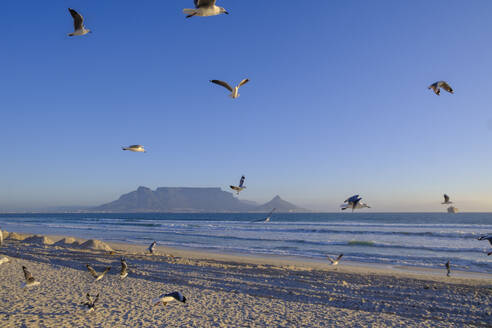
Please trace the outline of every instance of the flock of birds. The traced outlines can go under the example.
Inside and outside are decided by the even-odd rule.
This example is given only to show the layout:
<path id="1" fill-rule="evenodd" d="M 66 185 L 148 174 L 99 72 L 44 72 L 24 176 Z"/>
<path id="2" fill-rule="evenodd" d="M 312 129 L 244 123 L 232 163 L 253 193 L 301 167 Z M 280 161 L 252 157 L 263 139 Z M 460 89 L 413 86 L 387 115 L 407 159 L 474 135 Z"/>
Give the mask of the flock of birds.
<path id="1" fill-rule="evenodd" d="M 183 10 L 187 18 L 198 16 L 206 17 L 222 14 L 229 14 L 225 8 L 216 5 L 216 0 L 194 0 L 195 8 Z M 84 26 L 84 17 L 74 9 L 68 8 L 73 20 L 75 30 L 67 35 L 71 37 L 82 36 L 92 32 Z M 175 301 L 186 303 L 186 298 L 179 292 L 173 292 L 168 294 L 164 294 L 152 300 L 153 305 L 165 305 L 170 302 Z M 346 199 L 341 206 L 341 210 L 351 209 L 353 211 L 357 209 L 370 208 L 370 206 L 360 200 L 363 198 L 358 195 L 354 195 Z M 250 81 L 248 78 L 244 78 L 237 86 L 233 87 L 226 82 L 219 80 L 210 80 L 210 82 L 223 87 L 230 92 L 230 97 L 234 99 L 239 97 L 239 88 Z M 452 94 L 455 92 L 446 81 L 437 81 L 429 86 L 428 89 L 432 89 L 436 95 L 440 95 L 442 89 Z M 28 270 L 25 266 L 22 266 L 25 280 L 22 287 L 32 287 L 40 284 Z M 100 281 L 112 267 L 107 267 L 99 274 L 91 265 L 87 264 L 86 266 L 94 281 Z M 83 305 L 87 307 L 87 311 L 91 312 L 95 310 L 96 303 L 99 299 L 99 293 L 93 297 L 88 292 L 86 296 L 87 301 Z M 120 279 L 125 279 L 128 275 L 128 265 L 125 259 L 121 257 L 121 262 Z M 238 186 L 230 185 L 230 188 L 238 194 L 247 187 L 244 184 L 245 176 L 241 176 Z M 145 147 L 141 145 L 131 145 L 127 147 L 122 147 L 123 151 L 140 152 L 146 152 Z M 335 258 L 327 257 L 333 266 L 338 265 L 344 254 L 341 254 Z M 252 222 L 269 222 L 275 209 L 275 207 L 265 219 L 258 220 Z M 148 248 L 150 254 L 154 254 L 157 242 L 155 240 Z M 478 240 L 488 240 L 492 246 L 492 235 L 481 236 Z M 449 196 L 445 194 L 443 204 L 451 204 Z M 445 264 L 447 271 L 449 277 L 451 268 L 450 261 Z M 8 262 L 8 258 L 4 257 L 0 259 L 0 264 Z M 1 232 L 0 234 L 0 246 L 3 242 Z M 492 255 L 491 251 L 486 255 Z"/>

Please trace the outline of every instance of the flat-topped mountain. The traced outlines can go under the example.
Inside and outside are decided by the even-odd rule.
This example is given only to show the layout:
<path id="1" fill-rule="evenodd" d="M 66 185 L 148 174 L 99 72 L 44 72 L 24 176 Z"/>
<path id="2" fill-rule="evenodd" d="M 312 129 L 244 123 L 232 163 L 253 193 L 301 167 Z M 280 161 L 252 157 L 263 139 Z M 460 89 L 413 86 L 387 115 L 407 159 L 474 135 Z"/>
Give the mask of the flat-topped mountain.
<path id="1" fill-rule="evenodd" d="M 260 211 L 269 212 L 274 206 L 279 212 L 300 211 L 303 209 L 283 200 L 277 196 L 269 202 L 263 205 L 259 206 L 253 202 L 240 200 L 234 197 L 232 193 L 224 191 L 219 188 L 202 188 L 180 187 L 160 187 L 153 191 L 149 188 L 145 187 L 139 187 L 138 189 L 129 193 L 122 195 L 119 199 L 97 207 L 91 208 L 90 211 L 113 212 L 262 212 Z"/>

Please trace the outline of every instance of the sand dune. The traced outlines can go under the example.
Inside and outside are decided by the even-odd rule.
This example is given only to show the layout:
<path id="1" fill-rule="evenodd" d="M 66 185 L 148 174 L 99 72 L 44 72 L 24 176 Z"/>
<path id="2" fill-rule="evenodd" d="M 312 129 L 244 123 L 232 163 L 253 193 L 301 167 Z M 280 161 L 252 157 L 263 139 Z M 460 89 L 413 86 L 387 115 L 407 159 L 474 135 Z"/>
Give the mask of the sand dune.
<path id="1" fill-rule="evenodd" d="M 177 250 L 159 247 L 159 254 L 171 254 L 175 257 L 145 255 L 146 247 L 117 244 L 108 244 L 117 254 L 83 249 L 71 249 L 39 244 L 30 244 L 15 240 L 9 240 L 0 251 L 12 260 L 0 266 L 0 327 L 64 326 L 81 327 L 340 327 L 348 326 L 409 327 L 482 327 L 492 325 L 491 309 L 492 298 L 490 277 L 447 278 L 442 274 L 415 274 L 390 271 L 383 268 L 351 267 L 341 266 L 336 270 L 328 265 L 273 258 L 244 257 Z M 126 257 L 129 267 L 129 274 L 126 280 L 120 280 L 118 270 L 111 270 L 103 280 L 94 283 L 85 267 L 88 262 L 99 268 L 109 265 L 118 269 L 121 254 Z M 161 294 L 180 290 L 188 299 L 186 304 L 177 303 L 156 307 L 151 306 L 151 299 Z M 41 281 L 41 285 L 32 288 L 27 295 L 19 286 L 23 279 L 21 265 L 27 266 L 34 276 Z M 100 293 L 100 301 L 94 313 L 88 315 L 81 305 L 87 292 L 93 294 Z"/>

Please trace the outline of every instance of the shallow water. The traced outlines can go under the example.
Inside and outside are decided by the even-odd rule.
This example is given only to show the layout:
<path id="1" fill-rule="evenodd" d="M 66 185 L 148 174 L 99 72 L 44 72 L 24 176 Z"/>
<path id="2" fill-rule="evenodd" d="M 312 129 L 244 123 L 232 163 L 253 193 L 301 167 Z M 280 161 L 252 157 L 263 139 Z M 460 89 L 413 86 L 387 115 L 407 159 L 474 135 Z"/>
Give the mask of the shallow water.
<path id="1" fill-rule="evenodd" d="M 0 214 L 0 225 L 4 230 L 20 232 L 71 236 L 150 245 L 151 240 L 157 240 L 160 245 L 238 253 L 283 255 L 322 259 L 328 254 L 332 255 L 344 253 L 344 259 L 360 262 L 441 268 L 449 258 L 454 268 L 479 272 L 492 272 L 492 257 L 485 255 L 491 248 L 488 242 L 476 240 L 481 234 L 492 233 L 492 213 L 462 213 L 458 214 L 436 213 L 304 213 L 274 214 L 270 223 L 251 222 L 263 218 L 266 214 L 251 213 L 219 214 L 171 214 L 149 213 L 142 214 L 129 213 L 125 214 Z"/>

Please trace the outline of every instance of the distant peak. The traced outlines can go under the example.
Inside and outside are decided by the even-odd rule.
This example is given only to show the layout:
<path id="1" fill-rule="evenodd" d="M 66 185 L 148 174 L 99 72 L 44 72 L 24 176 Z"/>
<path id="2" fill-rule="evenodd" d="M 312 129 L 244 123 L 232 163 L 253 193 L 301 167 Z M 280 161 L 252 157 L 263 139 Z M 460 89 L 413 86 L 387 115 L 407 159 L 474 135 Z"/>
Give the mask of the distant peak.
<path id="1" fill-rule="evenodd" d="M 271 200 L 281 200 L 281 197 L 278 195 L 277 195 Z"/>
<path id="2" fill-rule="evenodd" d="M 137 190 L 138 191 L 147 191 L 151 190 L 150 188 L 143 186 L 139 186 Z"/>

